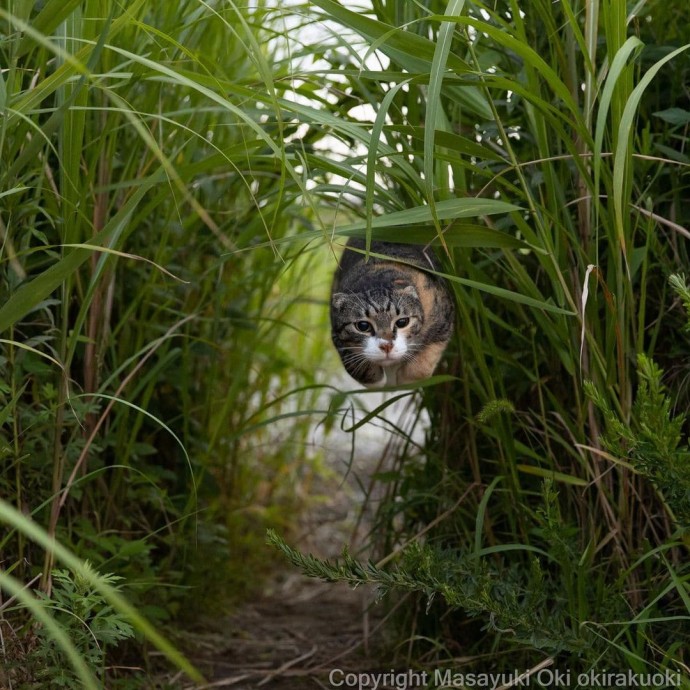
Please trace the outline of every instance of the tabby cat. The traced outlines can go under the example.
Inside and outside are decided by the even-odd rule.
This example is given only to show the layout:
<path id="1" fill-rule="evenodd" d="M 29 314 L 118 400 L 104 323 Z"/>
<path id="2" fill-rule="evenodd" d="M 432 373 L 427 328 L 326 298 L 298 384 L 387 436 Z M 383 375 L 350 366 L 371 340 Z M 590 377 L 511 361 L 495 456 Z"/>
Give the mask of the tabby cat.
<path id="1" fill-rule="evenodd" d="M 438 262 L 419 246 L 373 241 L 369 250 L 389 258 L 381 259 L 348 249 L 365 249 L 365 240 L 349 239 L 334 276 L 330 310 L 333 342 L 348 373 L 359 382 L 369 387 L 410 383 L 431 377 L 446 347 L 454 325 L 454 305 L 445 281 L 437 276 L 415 267 L 438 270 Z"/>

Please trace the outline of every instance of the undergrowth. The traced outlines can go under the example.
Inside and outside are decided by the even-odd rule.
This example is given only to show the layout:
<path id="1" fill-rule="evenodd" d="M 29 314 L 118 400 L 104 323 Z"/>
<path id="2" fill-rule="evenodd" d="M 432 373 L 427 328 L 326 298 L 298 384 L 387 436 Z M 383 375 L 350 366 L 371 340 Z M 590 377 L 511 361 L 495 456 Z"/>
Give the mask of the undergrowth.
<path id="1" fill-rule="evenodd" d="M 39 593 L 39 601 L 52 615 L 68 636 L 89 668 L 96 671 L 99 682 L 106 686 L 106 661 L 108 648 L 134 636 L 134 629 L 124 615 L 114 610 L 88 580 L 78 574 L 62 569 L 52 571 L 52 590 L 50 596 L 44 592 Z M 22 655 L 21 663 L 10 662 L 5 668 L 6 677 L 14 677 L 14 682 L 20 686 L 37 685 L 72 688 L 79 682 L 78 676 L 70 666 L 63 650 L 46 629 L 38 627 L 35 640 L 24 641 L 29 647 Z M 113 585 L 123 578 L 112 575 L 102 575 L 103 582 Z"/>
<path id="2" fill-rule="evenodd" d="M 545 663 L 582 672 L 610 669 L 639 673 L 670 669 L 688 684 L 689 616 L 687 426 L 687 288 L 679 275 L 688 261 L 687 155 L 686 151 L 688 47 L 678 31 L 667 44 L 661 26 L 669 20 L 688 22 L 683 4 L 580 2 L 463 1 L 424 3 L 376 2 L 371 16 L 330 0 L 314 0 L 325 18 L 361 36 L 361 50 L 341 53 L 348 96 L 372 107 L 368 164 L 402 207 L 426 206 L 425 229 L 385 208 L 391 197 L 366 188 L 364 234 L 430 242 L 441 256 L 458 304 L 457 330 L 442 372 L 452 377 L 420 391 L 418 398 L 430 417 L 423 449 L 408 446 L 385 479 L 387 495 L 371 533 L 380 565 L 362 563 L 347 554 L 336 564 L 301 555 L 273 534 L 270 538 L 294 564 L 313 576 L 405 591 L 408 605 L 397 607 L 400 663 L 434 665 L 454 663 L 463 671 L 531 669 Z M 467 200 L 488 204 L 476 217 L 446 212 Z M 389 60 L 383 73 L 358 56 L 375 53 Z"/>
<path id="3" fill-rule="evenodd" d="M 371 537 L 383 560 L 372 566 L 346 555 L 338 564 L 315 561 L 273 538 L 291 560 L 314 576 L 406 590 L 407 604 L 398 608 L 399 656 L 426 665 L 460 658 L 467 667 L 525 668 L 549 661 L 579 668 L 688 669 L 689 627 L 687 415 L 688 288 L 680 273 L 688 263 L 687 136 L 688 11 L 684 0 L 628 4 L 612 0 L 456 0 L 294 3 L 201 1 L 13 0 L 0 8 L 0 492 L 3 668 L 20 668 L 27 654 L 38 658 L 36 676 L 60 666 L 63 681 L 91 687 L 144 683 L 163 658 L 195 681 L 201 676 L 158 630 L 245 597 L 274 568 L 276 552 L 263 547 L 266 527 L 289 536 L 319 463 L 306 442 L 313 424 L 333 425 L 353 397 L 337 391 L 329 412 L 317 397 L 334 384 L 318 377 L 328 338 L 324 322 L 328 276 L 347 235 L 428 243 L 437 251 L 457 301 L 457 329 L 439 377 L 412 393 L 428 420 L 422 445 L 384 420 L 385 406 L 344 429 L 377 422 L 401 438 L 396 466 L 379 477 L 385 493 Z M 136 674 L 117 671 L 118 659 L 137 655 Z"/>
<path id="4" fill-rule="evenodd" d="M 278 434 L 269 422 L 289 408 L 311 407 L 314 394 L 309 352 L 293 354 L 286 347 L 302 295 L 312 287 L 297 271 L 284 275 L 300 256 L 294 249 L 236 252 L 264 241 L 278 241 L 310 221 L 309 205 L 298 203 L 305 184 L 286 151 L 289 126 L 282 121 L 277 85 L 289 74 L 289 63 L 266 47 L 277 33 L 262 2 L 247 8 L 189 0 L 179 3 L 50 0 L 40 3 L 13 1 L 0 7 L 0 417 L 0 490 L 2 509 L 0 586 L 7 597 L 0 606 L 2 686 L 43 687 L 46 677 L 74 688 L 75 678 L 87 687 L 145 682 L 150 673 L 175 667 L 199 681 L 199 672 L 157 632 L 241 601 L 257 589 L 273 564 L 262 549 L 266 526 L 286 527 L 305 500 L 298 487 L 316 471 L 307 453 L 295 464 L 294 449 L 305 442 L 309 425 L 299 419 Z M 79 583 L 78 563 L 93 563 L 89 582 L 108 601 L 101 606 Z M 114 577 L 123 594 L 108 600 Z M 20 684 L 19 675 L 29 662 L 33 672 Z"/>

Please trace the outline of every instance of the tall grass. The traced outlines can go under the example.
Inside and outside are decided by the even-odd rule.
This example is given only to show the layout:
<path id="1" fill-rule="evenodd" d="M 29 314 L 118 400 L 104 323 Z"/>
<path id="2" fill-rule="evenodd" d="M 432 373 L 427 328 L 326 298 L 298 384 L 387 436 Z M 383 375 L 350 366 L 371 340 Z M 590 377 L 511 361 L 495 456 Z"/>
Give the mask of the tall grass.
<path id="1" fill-rule="evenodd" d="M 284 348 L 282 334 L 291 328 L 297 296 L 276 297 L 279 281 L 299 295 L 300 279 L 280 277 L 296 256 L 293 250 L 234 253 L 260 241 L 275 242 L 308 220 L 304 174 L 288 147 L 293 131 L 278 103 L 290 66 L 264 47 L 276 37 L 262 2 L 250 10 L 231 3 L 188 1 L 176 3 L 48 0 L 44 3 L 11 2 L 0 10 L 0 109 L 0 362 L 3 591 L 10 595 L 2 608 L 2 683 L 39 685 L 59 672 L 62 682 L 111 687 L 119 675 L 106 669 L 118 656 L 100 654 L 131 634 L 128 624 L 193 678 L 200 675 L 155 629 L 156 624 L 240 597 L 259 580 L 246 575 L 270 567 L 258 549 L 266 525 L 284 526 L 299 498 L 294 484 L 310 472 L 308 459 L 295 468 L 292 449 L 306 434 L 306 425 L 295 424 L 283 431 L 284 447 L 275 447 L 266 418 L 280 414 L 279 390 L 302 387 L 314 380 Z M 117 579 L 129 603 L 111 585 Z M 308 389 L 294 399 L 307 405 Z"/>
<path id="2" fill-rule="evenodd" d="M 677 4 L 629 7 L 613 2 L 377 2 L 366 13 L 330 0 L 313 0 L 324 21 L 344 26 L 360 37 L 361 46 L 333 38 L 345 120 L 353 103 L 371 107 L 370 124 L 360 123 L 359 137 L 368 149 L 365 219 L 358 227 L 368 235 L 433 240 L 445 258 L 458 305 L 457 334 L 447 367 L 457 380 L 423 390 L 423 403 L 432 419 L 423 456 L 403 459 L 379 525 L 389 549 L 423 535 L 394 570 L 363 569 L 347 560 L 339 569 L 309 561 L 286 549 L 291 558 L 312 575 L 407 588 L 446 602 L 411 622 L 410 639 L 445 640 L 441 659 L 459 656 L 480 668 L 485 654 L 501 650 L 492 662 L 506 669 L 548 661 L 577 668 L 678 669 L 687 676 L 688 609 L 687 496 L 685 417 L 670 414 L 687 406 L 685 377 L 686 317 L 668 280 L 687 264 L 688 217 L 681 190 L 685 190 L 687 94 L 673 104 L 688 67 L 688 46 L 660 44 L 660 24 L 688 13 Z M 391 62 L 378 70 L 363 58 L 375 50 Z M 478 202 L 474 216 L 455 213 L 462 205 Z M 663 388 L 663 368 L 672 387 Z M 334 130 L 345 135 L 350 122 Z"/>
<path id="3" fill-rule="evenodd" d="M 379 517 L 383 564 L 363 569 L 350 559 L 336 572 L 286 551 L 313 574 L 392 586 L 418 593 L 405 624 L 409 654 L 462 659 L 480 669 L 487 654 L 500 669 L 547 662 L 590 668 L 687 669 L 688 592 L 684 416 L 688 392 L 682 355 L 688 348 L 683 278 L 677 275 L 687 262 L 684 102 L 685 46 L 661 44 L 659 24 L 686 14 L 681 2 L 652 6 L 650 25 L 613 0 L 430 2 L 378 0 L 365 10 L 331 0 L 287 7 L 185 0 L 179 3 L 48 0 L 40 5 L 15 1 L 0 9 L 0 157 L 0 330 L 3 558 L 3 632 L 9 680 L 36 684 L 58 667 L 93 687 L 108 677 L 104 646 L 116 647 L 132 625 L 192 677 L 196 672 L 143 619 L 159 623 L 204 607 L 203 597 L 238 596 L 249 584 L 245 568 L 266 556 L 260 545 L 265 526 L 288 529 L 309 459 L 293 445 L 304 440 L 305 425 L 282 426 L 279 447 L 271 420 L 310 419 L 316 389 L 313 369 L 328 338 L 299 339 L 302 295 L 334 265 L 333 250 L 350 234 L 434 243 L 455 291 L 459 320 L 443 377 L 412 395 L 431 418 L 425 448 L 405 444 Z M 94 635 L 59 615 L 70 600 Z"/>

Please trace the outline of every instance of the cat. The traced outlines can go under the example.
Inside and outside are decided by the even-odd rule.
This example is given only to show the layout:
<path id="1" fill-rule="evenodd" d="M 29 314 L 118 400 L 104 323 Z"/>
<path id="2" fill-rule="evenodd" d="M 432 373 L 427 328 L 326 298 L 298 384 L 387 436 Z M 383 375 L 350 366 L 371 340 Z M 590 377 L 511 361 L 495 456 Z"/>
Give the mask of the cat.
<path id="1" fill-rule="evenodd" d="M 360 383 L 368 387 L 393 386 L 417 382 L 432 375 L 449 341 L 455 322 L 455 307 L 445 280 L 422 269 L 439 270 L 438 262 L 420 246 L 372 241 L 370 251 L 390 258 L 382 259 L 351 250 L 365 248 L 365 240 L 351 238 L 346 245 L 333 279 L 330 312 L 333 342 L 348 373 Z"/>

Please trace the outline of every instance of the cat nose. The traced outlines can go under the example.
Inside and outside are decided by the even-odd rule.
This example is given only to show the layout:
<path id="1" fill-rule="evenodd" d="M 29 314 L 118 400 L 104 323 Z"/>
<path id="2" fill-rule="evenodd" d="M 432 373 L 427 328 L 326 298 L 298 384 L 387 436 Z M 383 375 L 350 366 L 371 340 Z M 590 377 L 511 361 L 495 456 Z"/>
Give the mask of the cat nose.
<path id="1" fill-rule="evenodd" d="M 385 353 L 389 353 L 392 351 L 393 347 L 393 343 L 389 341 L 383 341 L 379 343 L 379 349 Z"/>

